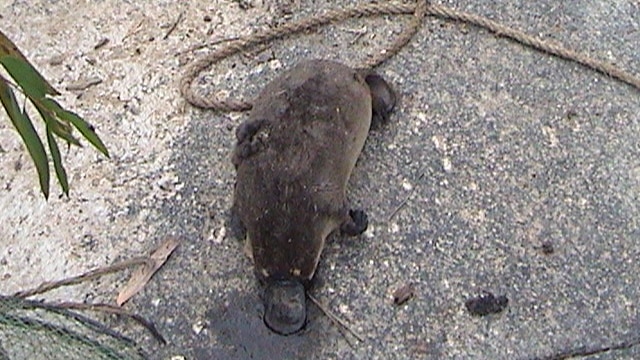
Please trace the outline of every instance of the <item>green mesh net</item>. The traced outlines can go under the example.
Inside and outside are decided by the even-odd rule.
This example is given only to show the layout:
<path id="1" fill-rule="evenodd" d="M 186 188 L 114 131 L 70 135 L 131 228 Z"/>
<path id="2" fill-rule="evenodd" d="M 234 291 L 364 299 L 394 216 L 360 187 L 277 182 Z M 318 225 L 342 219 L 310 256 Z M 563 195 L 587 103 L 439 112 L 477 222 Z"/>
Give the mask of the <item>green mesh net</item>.
<path id="1" fill-rule="evenodd" d="M 101 323 L 91 319 L 77 312 L 35 301 L 8 296 L 0 296 L 0 360 L 28 360 L 80 359 L 84 360 L 103 359 L 146 359 L 144 352 L 133 341 L 110 329 Z"/>

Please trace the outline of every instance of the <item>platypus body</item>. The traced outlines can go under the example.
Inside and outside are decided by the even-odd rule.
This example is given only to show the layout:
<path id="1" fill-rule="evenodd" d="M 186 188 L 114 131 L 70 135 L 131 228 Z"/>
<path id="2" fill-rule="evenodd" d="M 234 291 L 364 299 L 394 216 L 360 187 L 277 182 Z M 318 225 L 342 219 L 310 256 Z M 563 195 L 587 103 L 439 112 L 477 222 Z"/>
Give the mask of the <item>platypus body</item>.
<path id="1" fill-rule="evenodd" d="M 395 95 L 387 83 L 380 77 L 370 72 L 358 71 L 333 61 L 313 60 L 302 62 L 282 74 L 267 85 L 256 99 L 248 120 L 236 130 L 237 143 L 232 157 L 237 173 L 233 210 L 246 232 L 246 248 L 254 262 L 256 275 L 266 286 L 264 296 L 265 310 L 264 321 L 269 328 L 280 334 L 291 334 L 301 329 L 306 321 L 306 303 L 305 290 L 311 282 L 327 237 L 336 230 L 352 237 L 366 231 L 367 217 L 363 211 L 350 209 L 346 197 L 346 186 L 373 121 L 384 122 L 395 105 Z"/>

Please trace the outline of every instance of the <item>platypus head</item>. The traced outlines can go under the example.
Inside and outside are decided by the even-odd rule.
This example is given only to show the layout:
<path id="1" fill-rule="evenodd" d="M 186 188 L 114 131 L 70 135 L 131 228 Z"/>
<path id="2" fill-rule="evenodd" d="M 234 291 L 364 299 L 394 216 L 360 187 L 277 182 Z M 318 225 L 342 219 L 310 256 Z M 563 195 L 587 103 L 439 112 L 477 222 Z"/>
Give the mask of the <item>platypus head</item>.
<path id="1" fill-rule="evenodd" d="M 290 335 L 302 329 L 306 322 L 306 304 L 305 289 L 303 285 L 300 281 L 293 279 L 277 280 L 268 283 L 264 294 L 264 304 L 265 308 L 264 319 L 265 324 L 272 330 L 277 333 L 283 335 Z"/>

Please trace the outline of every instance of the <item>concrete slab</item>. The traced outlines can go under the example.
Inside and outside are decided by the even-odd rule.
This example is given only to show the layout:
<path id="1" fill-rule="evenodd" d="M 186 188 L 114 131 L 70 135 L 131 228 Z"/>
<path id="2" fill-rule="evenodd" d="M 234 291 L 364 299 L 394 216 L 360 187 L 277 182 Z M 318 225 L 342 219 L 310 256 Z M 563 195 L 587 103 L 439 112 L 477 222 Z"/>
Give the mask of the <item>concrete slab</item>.
<path id="1" fill-rule="evenodd" d="M 177 81 L 191 55 L 177 54 L 202 42 L 312 14 L 330 6 L 330 1 L 246 1 L 254 7 L 244 10 L 237 1 L 127 3 L 112 1 L 92 2 L 58 1 L 8 1 L 0 6 L 2 28 L 58 88 L 95 75 L 104 82 L 81 93 L 65 92 L 64 102 L 93 122 L 114 156 L 103 160 L 91 149 L 73 150 L 65 155 L 73 188 L 70 200 L 55 196 L 47 203 L 39 196 L 33 167 L 8 121 L 0 121 L 2 204 L 0 259 L 0 288 L 7 293 L 145 252 L 168 234 L 182 235 L 186 240 L 147 288 L 126 307 L 154 320 L 170 343 L 162 348 L 130 324 L 114 321 L 117 327 L 141 340 L 156 359 L 269 359 L 273 358 L 354 359 L 540 359 L 583 347 L 608 346 L 640 338 L 638 240 L 640 173 L 640 92 L 579 66 L 523 47 L 473 27 L 429 18 L 412 43 L 379 70 L 394 84 L 403 99 L 389 127 L 371 134 L 350 183 L 350 199 L 368 211 L 372 227 L 360 239 L 332 239 L 325 250 L 313 293 L 366 339 L 362 343 L 343 333 L 312 305 L 309 327 L 300 335 L 280 338 L 262 325 L 259 291 L 248 260 L 227 227 L 234 175 L 229 159 L 234 129 L 244 118 L 243 114 L 218 114 L 189 108 L 178 95 Z M 634 70 L 640 62 L 640 9 L 634 0 L 566 2 L 444 1 L 443 5 L 478 13 Z M 355 65 L 401 29 L 396 18 L 354 20 L 277 43 L 264 51 L 227 59 L 206 74 L 198 85 L 205 91 L 227 91 L 250 96 L 279 70 L 303 58 L 328 57 Z M 54 293 L 53 298 L 112 300 L 125 275 Z M 463 303 L 484 290 L 509 297 L 505 313 L 473 318 Z M 392 291 L 406 282 L 414 283 L 416 295 L 403 306 L 393 306 Z M 597 354 L 588 359 L 639 359 L 638 346 Z M 182 11 L 184 19 L 165 40 L 164 36 Z M 97 50 L 93 48 L 103 37 L 111 42 Z M 63 58 L 61 65 L 50 65 L 54 56 Z M 407 198 L 406 204 L 391 218 L 390 214 Z"/>

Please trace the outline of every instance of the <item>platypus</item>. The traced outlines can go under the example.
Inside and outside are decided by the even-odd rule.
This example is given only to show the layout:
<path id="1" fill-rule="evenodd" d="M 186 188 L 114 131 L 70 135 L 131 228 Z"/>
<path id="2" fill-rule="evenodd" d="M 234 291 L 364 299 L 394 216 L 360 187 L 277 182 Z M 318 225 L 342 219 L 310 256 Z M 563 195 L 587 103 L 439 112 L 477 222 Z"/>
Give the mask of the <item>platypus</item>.
<path id="1" fill-rule="evenodd" d="M 268 83 L 258 95 L 248 119 L 236 129 L 237 142 L 233 155 L 233 161 L 237 174 L 234 197 L 233 212 L 245 231 L 247 253 L 253 259 L 255 272 L 259 280 L 266 286 L 263 297 L 265 307 L 264 322 L 271 330 L 283 335 L 292 334 L 303 328 L 306 322 L 306 290 L 310 285 L 327 237 L 335 230 L 352 237 L 366 231 L 368 220 L 364 211 L 350 208 L 346 198 L 346 186 L 369 132 L 372 122 L 386 122 L 396 103 L 395 94 L 387 82 L 371 71 L 354 69 L 337 62 L 325 60 L 308 60 L 299 63 Z"/>

